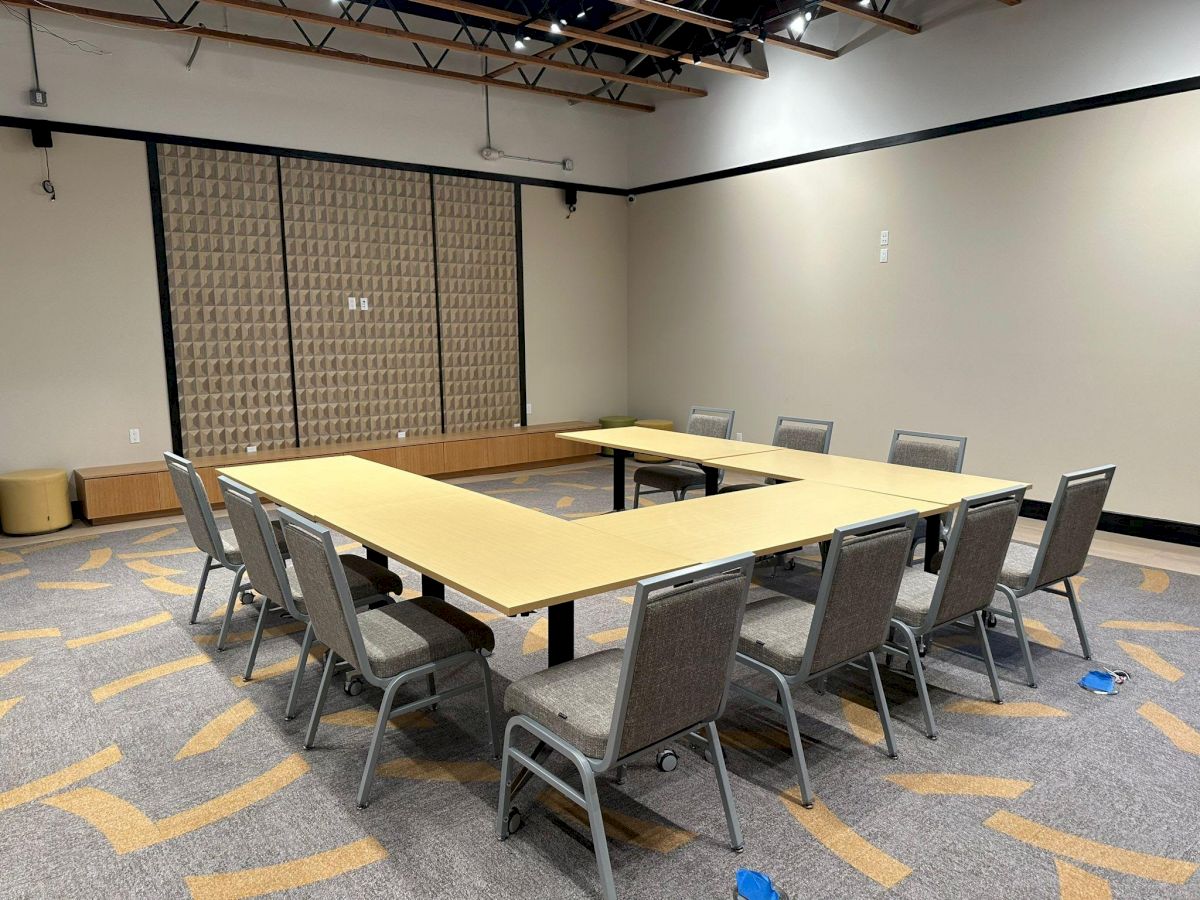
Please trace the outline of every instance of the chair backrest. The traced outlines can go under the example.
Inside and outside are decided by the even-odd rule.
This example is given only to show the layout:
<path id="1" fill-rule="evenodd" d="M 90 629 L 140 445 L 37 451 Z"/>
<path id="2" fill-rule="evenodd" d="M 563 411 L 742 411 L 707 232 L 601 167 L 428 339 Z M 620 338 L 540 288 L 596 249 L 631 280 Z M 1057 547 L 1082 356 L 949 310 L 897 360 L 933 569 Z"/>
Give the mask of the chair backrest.
<path id="1" fill-rule="evenodd" d="M 925 630 L 956 620 L 987 607 L 992 601 L 1020 510 L 1025 488 L 994 491 L 962 499 L 955 516 L 929 612 L 923 625 Z"/>
<path id="2" fill-rule="evenodd" d="M 896 429 L 893 433 L 887 462 L 914 467 L 951 472 L 962 472 L 967 437 Z"/>
<path id="3" fill-rule="evenodd" d="M 830 545 L 814 611 L 800 677 L 809 678 L 863 656 L 879 647 L 886 638 L 904 570 L 907 565 L 918 513 L 911 509 L 898 515 L 880 518 L 836 529 Z"/>
<path id="4" fill-rule="evenodd" d="M 693 406 L 690 412 L 687 425 L 687 433 L 697 435 L 728 439 L 732 437 L 735 411 L 727 409 Z"/>
<path id="5" fill-rule="evenodd" d="M 256 492 L 223 475 L 218 480 L 230 521 L 240 549 L 248 578 L 255 591 L 284 606 L 290 615 L 302 621 L 307 621 L 307 617 L 299 612 L 295 604 L 283 559 L 268 516 Z"/>
<path id="6" fill-rule="evenodd" d="M 1054 584 L 1077 574 L 1083 568 L 1116 469 L 1116 465 L 1107 465 L 1064 474 L 1061 478 L 1050 512 L 1027 588 L 1031 590 L 1042 586 Z"/>
<path id="7" fill-rule="evenodd" d="M 779 416 L 772 441 L 773 446 L 782 448 L 821 453 L 829 453 L 832 430 L 834 425 L 833 421 L 783 416 Z"/>
<path id="8" fill-rule="evenodd" d="M 366 653 L 343 567 L 340 562 L 329 530 L 287 509 L 280 508 L 280 517 L 289 553 L 301 589 L 309 619 L 317 639 L 356 669 L 371 683 L 378 683 L 366 662 Z"/>
<path id="9" fill-rule="evenodd" d="M 206 491 L 198 473 L 190 461 L 171 452 L 164 452 L 164 459 L 192 538 L 198 548 L 218 561 L 225 563 L 224 545 L 215 521 Z"/>
<path id="10" fill-rule="evenodd" d="M 723 712 L 755 558 L 749 553 L 643 580 L 638 585 L 619 678 L 616 704 L 605 757 L 605 765 L 719 717 Z"/>

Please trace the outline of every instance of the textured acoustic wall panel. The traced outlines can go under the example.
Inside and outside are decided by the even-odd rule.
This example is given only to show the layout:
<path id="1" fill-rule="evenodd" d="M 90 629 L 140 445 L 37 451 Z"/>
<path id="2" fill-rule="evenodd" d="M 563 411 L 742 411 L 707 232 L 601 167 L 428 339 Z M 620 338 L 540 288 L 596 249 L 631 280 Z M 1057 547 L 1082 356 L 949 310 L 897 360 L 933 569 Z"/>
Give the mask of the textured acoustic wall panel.
<path id="1" fill-rule="evenodd" d="M 517 281 L 517 223 L 514 188 L 511 184 L 459 177 L 434 176 L 435 219 L 437 236 L 438 282 L 441 309 L 445 424 L 447 432 L 513 425 L 521 420 L 518 286 Z"/>
<path id="2" fill-rule="evenodd" d="M 263 155 L 160 144 L 158 157 L 183 451 L 189 455 L 236 452 L 253 443 L 265 449 L 294 446 L 295 430 L 275 157 Z"/>
<path id="3" fill-rule="evenodd" d="M 402 428 L 412 435 L 438 433 L 441 423 L 436 304 L 430 189 L 428 174 L 294 158 L 282 158 L 283 196 L 296 374 L 300 440 L 303 446 L 392 437 Z M 350 311 L 348 297 L 368 297 L 368 310 Z"/>

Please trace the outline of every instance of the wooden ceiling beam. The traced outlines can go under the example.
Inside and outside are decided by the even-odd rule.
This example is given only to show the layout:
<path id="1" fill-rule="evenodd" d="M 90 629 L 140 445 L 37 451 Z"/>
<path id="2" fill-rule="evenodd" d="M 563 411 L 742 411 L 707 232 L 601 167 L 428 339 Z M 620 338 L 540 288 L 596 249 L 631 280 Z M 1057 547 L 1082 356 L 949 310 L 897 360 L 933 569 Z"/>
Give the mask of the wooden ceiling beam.
<path id="1" fill-rule="evenodd" d="M 275 6 L 250 0 L 200 0 L 202 2 L 279 18 L 286 18 L 338 29 L 347 32 L 358 32 L 441 48 L 462 53 L 520 63 L 528 57 L 518 53 L 498 48 L 493 48 L 364 21 L 357 21 L 296 8 Z M 623 74 L 619 72 L 596 69 L 560 60 L 545 59 L 538 62 L 548 68 L 658 90 L 663 90 L 695 97 L 706 96 L 707 92 L 699 88 L 665 82 L 661 80 Z"/>
<path id="2" fill-rule="evenodd" d="M 840 12 L 911 35 L 919 34 L 921 30 L 919 25 L 884 13 L 878 12 L 870 5 L 864 6 L 854 0 L 820 0 L 820 4 L 823 8 L 833 11 Z"/>
<path id="3" fill-rule="evenodd" d="M 649 14 L 634 11 L 628 11 L 615 16 L 602 26 L 596 29 L 599 33 L 607 33 L 644 17 Z M 585 42 L 582 38 L 571 38 L 566 41 L 536 52 L 529 57 L 529 65 L 536 65 L 538 60 L 548 58 L 560 51 L 568 49 Z M 488 77 L 497 78 L 519 67 L 524 64 L 513 63 L 489 73 Z"/>
<path id="4" fill-rule="evenodd" d="M 575 102 L 585 102 L 641 112 L 654 112 L 652 105 L 515 82 L 495 81 L 484 76 L 439 69 L 393 60 L 235 32 L 170 22 L 166 20 L 61 3 L 56 0 L 4 0 L 11 6 L 56 13 L 136 28 L 177 34 L 191 38 L 208 38 L 212 40 L 286 52 L 324 59 L 383 68 L 475 85 L 486 85 L 554 97 Z"/>

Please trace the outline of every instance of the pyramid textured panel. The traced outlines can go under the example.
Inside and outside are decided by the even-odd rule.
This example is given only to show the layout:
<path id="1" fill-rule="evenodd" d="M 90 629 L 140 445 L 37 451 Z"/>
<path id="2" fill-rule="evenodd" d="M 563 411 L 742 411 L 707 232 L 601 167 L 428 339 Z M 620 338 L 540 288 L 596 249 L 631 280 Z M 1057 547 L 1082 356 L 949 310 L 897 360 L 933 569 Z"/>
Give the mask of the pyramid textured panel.
<path id="1" fill-rule="evenodd" d="M 521 420 L 517 261 L 517 228 L 514 186 L 506 183 L 458 177 L 434 176 L 434 191 L 442 338 L 445 419 L 447 432 L 510 426 Z"/>
<path id="2" fill-rule="evenodd" d="M 421 173 L 296 158 L 282 158 L 283 193 L 301 445 L 390 438 L 402 428 L 412 435 L 437 433 L 441 427 L 434 261 L 429 175 Z M 369 310 L 350 311 L 348 297 L 368 297 Z"/>
<path id="3" fill-rule="evenodd" d="M 271 156 L 173 145 L 158 145 L 158 159 L 183 451 L 187 456 L 238 452 L 251 443 L 268 450 L 296 444 L 275 158 Z"/>

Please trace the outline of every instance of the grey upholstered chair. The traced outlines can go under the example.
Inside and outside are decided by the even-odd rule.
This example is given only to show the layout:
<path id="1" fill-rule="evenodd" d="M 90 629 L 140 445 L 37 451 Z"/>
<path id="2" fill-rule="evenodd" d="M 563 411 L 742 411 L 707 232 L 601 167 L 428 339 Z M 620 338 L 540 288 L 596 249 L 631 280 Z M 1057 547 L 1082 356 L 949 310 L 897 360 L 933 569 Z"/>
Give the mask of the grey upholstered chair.
<path id="1" fill-rule="evenodd" d="M 928 738 L 936 739 L 937 731 L 922 664 L 921 642 L 937 629 L 968 618 L 974 621 L 995 702 L 1003 702 L 982 612 L 992 603 L 1001 569 L 1019 514 L 1024 488 L 995 491 L 966 498 L 959 505 L 937 576 L 912 568 L 905 570 L 893 616 L 893 637 L 899 632 L 904 642 L 893 640 L 886 645 L 887 657 L 899 656 L 909 661 L 922 706 Z"/>
<path id="2" fill-rule="evenodd" d="M 834 421 L 784 416 L 778 416 L 771 444 L 778 448 L 828 454 Z M 722 486 L 720 492 L 725 493 L 749 489 L 764 486 L 756 482 Z M 778 479 L 768 478 L 764 483 L 768 485 L 778 483 Z"/>
<path id="3" fill-rule="evenodd" d="M 723 804 L 732 850 L 741 852 L 743 843 L 716 725 L 724 709 L 737 640 L 751 578 L 753 555 L 745 554 L 704 565 L 692 567 L 641 581 L 637 585 L 626 647 L 591 654 L 520 679 L 506 690 L 505 707 L 514 714 L 506 728 L 497 816 L 497 836 L 503 842 L 520 824 L 519 811 L 509 803 L 531 774 L 536 776 L 587 811 L 604 898 L 615 900 L 616 895 L 595 776 L 622 766 L 627 759 L 704 727 Z M 582 793 L 542 765 L 551 749 L 566 757 L 579 773 Z M 528 755 L 513 745 L 518 730 L 537 738 L 537 746 Z"/>
<path id="4" fill-rule="evenodd" d="M 684 499 L 689 489 L 705 486 L 705 475 L 696 465 L 642 465 L 634 471 L 635 490 L 634 507 L 638 508 L 642 494 L 670 492 L 676 501 Z M 686 430 L 689 434 L 728 439 L 733 435 L 734 410 L 695 406 L 691 409 Z"/>
<path id="5" fill-rule="evenodd" d="M 818 679 L 848 664 L 868 669 L 889 757 L 896 757 L 887 704 L 874 654 L 885 643 L 918 512 L 914 511 L 835 529 L 815 604 L 793 597 L 768 594 L 747 606 L 738 646 L 737 661 L 772 680 L 774 689 L 769 698 L 735 681 L 732 686 L 736 693 L 780 714 L 784 717 L 798 773 L 802 803 L 811 808 L 813 797 L 791 691 L 795 685 Z"/>
<path id="6" fill-rule="evenodd" d="M 967 437 L 942 434 L 895 429 L 886 462 L 907 466 L 947 472 L 962 473 Z M 948 536 L 952 518 L 947 515 L 942 517 L 940 540 L 944 543 Z M 921 521 L 914 535 L 914 549 L 924 536 L 926 522 Z"/>
<path id="7" fill-rule="evenodd" d="M 1030 687 L 1037 685 L 1036 673 L 1017 600 L 1040 590 L 1068 598 L 1084 658 L 1091 659 L 1090 647 L 1079 607 L 1077 593 L 1070 579 L 1083 569 L 1116 468 L 1113 464 L 1064 474 L 1061 478 L 1040 543 L 1036 548 L 1023 544 L 1011 543 L 996 585 L 1008 600 L 1008 611 L 994 605 L 989 612 L 1013 620 L 1022 649 Z M 1062 583 L 1062 589 L 1053 586 Z"/>
<path id="8" fill-rule="evenodd" d="M 223 534 L 217 527 L 206 491 L 198 473 L 190 461 L 171 452 L 164 452 L 164 459 L 193 541 L 206 557 L 192 607 L 190 623 L 195 625 L 209 574 L 213 569 L 224 568 L 234 573 L 234 578 L 227 601 L 225 614 L 217 643 L 217 650 L 223 650 L 236 602 L 252 589 L 246 581 L 242 554 L 235 535 Z M 287 552 L 278 523 L 273 524 L 273 539 L 281 554 L 286 557 Z"/>
<path id="9" fill-rule="evenodd" d="M 225 476 L 220 476 L 218 480 L 234 532 L 242 551 L 247 574 L 255 592 L 261 596 L 261 604 L 243 677 L 248 682 L 252 677 L 266 622 L 273 606 L 306 626 L 285 712 L 285 719 L 294 719 L 299 688 L 313 641 L 313 627 L 306 612 L 303 595 L 293 570 L 288 569 L 273 536 L 275 532 L 257 493 Z M 339 556 L 354 605 L 360 607 L 390 602 L 390 594 L 400 594 L 403 590 L 402 577 L 383 566 L 359 556 L 344 554 Z"/>
<path id="10" fill-rule="evenodd" d="M 338 557 L 329 530 L 284 508 L 279 513 L 316 640 L 329 647 L 304 743 L 305 750 L 313 747 L 332 676 L 342 662 L 354 669 L 383 693 L 357 797 L 358 808 L 367 807 L 384 729 L 391 718 L 419 709 L 434 706 L 451 697 L 482 686 L 493 755 L 500 754 L 488 659 L 495 644 L 491 629 L 468 614 L 434 598 L 423 598 L 446 607 L 439 616 L 428 611 L 425 604 L 409 600 L 363 611 L 355 610 L 345 568 Z M 459 665 L 479 665 L 483 680 L 432 693 L 393 709 L 397 692 L 404 683 Z"/>

